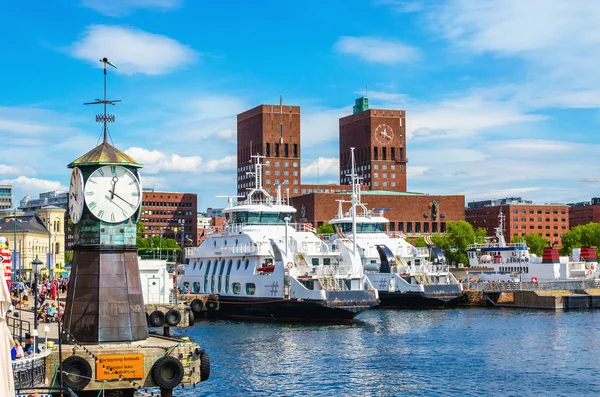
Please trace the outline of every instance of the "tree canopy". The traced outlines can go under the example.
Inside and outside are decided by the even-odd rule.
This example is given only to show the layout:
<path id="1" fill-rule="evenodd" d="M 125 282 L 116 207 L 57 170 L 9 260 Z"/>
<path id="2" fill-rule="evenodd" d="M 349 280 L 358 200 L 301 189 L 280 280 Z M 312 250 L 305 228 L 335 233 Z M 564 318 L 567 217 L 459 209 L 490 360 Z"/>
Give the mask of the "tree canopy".
<path id="1" fill-rule="evenodd" d="M 560 251 L 561 255 L 570 255 L 573 248 L 578 248 L 588 246 L 600 247 L 600 223 L 591 222 L 585 225 L 580 225 L 573 228 L 569 231 L 563 234 L 562 239 L 562 248 Z"/>
<path id="2" fill-rule="evenodd" d="M 334 229 L 332 225 L 327 222 L 325 222 L 325 223 L 317 228 L 317 234 L 332 234 L 334 233 Z"/>
<path id="3" fill-rule="evenodd" d="M 520 243 L 525 242 L 525 243 L 529 249 L 529 252 L 534 254 L 538 256 L 542 256 L 544 247 L 550 247 L 549 241 L 545 238 L 540 235 L 535 233 L 531 233 L 524 236 L 515 236 L 512 241 L 512 243 Z"/>
<path id="4" fill-rule="evenodd" d="M 478 227 L 475 231 L 470 223 L 461 220 L 457 222 L 448 222 L 447 227 L 447 233 L 443 235 L 436 234 L 431 237 L 432 242 L 437 246 L 441 248 L 449 264 L 456 265 L 460 263 L 468 266 L 468 262 L 467 249 L 468 245 L 475 243 L 485 243 L 486 230 Z"/>

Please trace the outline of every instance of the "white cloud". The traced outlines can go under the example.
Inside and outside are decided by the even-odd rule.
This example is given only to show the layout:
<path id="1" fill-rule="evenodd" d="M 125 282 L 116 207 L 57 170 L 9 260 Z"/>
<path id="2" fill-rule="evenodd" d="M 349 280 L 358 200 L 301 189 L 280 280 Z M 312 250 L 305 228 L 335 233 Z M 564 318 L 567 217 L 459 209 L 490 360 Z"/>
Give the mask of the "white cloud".
<path id="1" fill-rule="evenodd" d="M 63 191 L 68 191 L 67 187 L 63 185 L 58 181 L 49 180 L 24 176 L 18 176 L 17 178 L 0 180 L 0 184 L 5 184 L 12 185 L 13 189 L 13 203 L 17 203 L 23 197 L 28 194 L 32 197 L 37 198 L 37 193 L 41 192 L 56 191 L 54 190 Z"/>
<path id="2" fill-rule="evenodd" d="M 167 11 L 175 9 L 181 6 L 181 0 L 82 0 L 82 5 L 89 8 L 93 9 L 101 14 L 115 17 L 119 17 L 127 15 L 131 13 L 136 9 L 146 9 L 163 11 Z"/>
<path id="3" fill-rule="evenodd" d="M 229 171 L 235 171 L 237 166 L 237 156 L 227 156 L 221 159 L 211 160 L 206 161 L 206 164 L 201 168 L 206 172 Z"/>
<path id="4" fill-rule="evenodd" d="M 367 62 L 388 64 L 405 63 L 419 60 L 421 57 L 420 51 L 416 48 L 398 41 L 388 41 L 380 38 L 368 37 L 359 37 L 343 36 L 338 39 L 334 46 L 335 51 L 344 54 L 354 55 Z"/>
<path id="5" fill-rule="evenodd" d="M 328 177 L 339 177 L 339 160 L 336 156 L 336 158 L 319 158 L 312 161 L 306 165 L 302 167 L 302 176 L 308 178 L 315 177 L 319 177 L 323 178 Z"/>
<path id="6" fill-rule="evenodd" d="M 137 74 L 158 75 L 168 73 L 186 66 L 196 61 L 198 54 L 190 48 L 169 37 L 150 33 L 134 28 L 120 26 L 92 25 L 87 27 L 81 39 L 73 44 L 70 49 L 71 56 L 88 61 L 99 67 L 103 66 L 99 61 L 100 56 L 105 56 L 109 59 L 118 67 L 117 72 L 127 74 Z"/>
<path id="7" fill-rule="evenodd" d="M 168 188 L 169 184 L 167 182 L 165 178 L 161 177 L 153 176 L 149 176 L 145 174 L 143 170 L 142 169 L 141 175 L 141 179 L 142 187 L 144 188 L 163 189 Z"/>
<path id="8" fill-rule="evenodd" d="M 175 154 L 168 155 L 164 154 L 157 150 L 149 150 L 137 147 L 133 147 L 125 150 L 125 153 L 131 156 L 143 165 L 146 173 L 155 174 L 162 171 L 189 172 L 194 172 L 198 171 L 203 159 L 199 156 L 192 156 L 186 157 Z"/>
<path id="9" fill-rule="evenodd" d="M 0 164 L 0 175 L 15 175 L 27 173 L 27 174 L 34 175 L 36 172 L 32 168 L 28 167 L 13 166 L 2 164 Z"/>
<path id="10" fill-rule="evenodd" d="M 325 142 L 339 139 L 339 118 L 350 115 L 352 111 L 351 107 L 347 107 L 340 109 L 312 109 L 301 115 L 301 140 L 302 150 L 306 150 L 307 148 L 319 145 Z"/>

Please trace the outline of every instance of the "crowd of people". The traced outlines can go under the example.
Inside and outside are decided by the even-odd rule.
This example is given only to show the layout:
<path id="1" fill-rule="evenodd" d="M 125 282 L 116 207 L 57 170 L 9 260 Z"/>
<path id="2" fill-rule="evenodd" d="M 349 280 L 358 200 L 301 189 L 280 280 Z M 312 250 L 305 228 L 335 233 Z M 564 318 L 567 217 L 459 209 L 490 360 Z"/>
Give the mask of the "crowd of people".
<path id="1" fill-rule="evenodd" d="M 26 334 L 26 343 L 24 347 L 22 346 L 18 339 L 14 339 L 14 344 L 11 350 L 11 356 L 12 360 L 17 360 L 21 359 L 26 358 L 34 354 L 34 348 L 35 344 L 34 339 L 30 334 Z M 40 353 L 39 347 L 35 353 Z"/>

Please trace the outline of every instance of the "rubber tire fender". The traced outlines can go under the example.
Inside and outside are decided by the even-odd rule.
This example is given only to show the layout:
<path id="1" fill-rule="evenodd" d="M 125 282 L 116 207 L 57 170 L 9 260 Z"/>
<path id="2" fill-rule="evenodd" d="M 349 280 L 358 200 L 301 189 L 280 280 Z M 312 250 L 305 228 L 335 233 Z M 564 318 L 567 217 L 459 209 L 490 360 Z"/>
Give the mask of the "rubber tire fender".
<path id="1" fill-rule="evenodd" d="M 213 312 L 218 310 L 219 308 L 219 302 L 217 301 L 207 301 L 206 303 L 206 307 L 209 312 Z"/>
<path id="2" fill-rule="evenodd" d="M 195 312 L 201 312 L 204 308 L 204 304 L 202 300 L 198 299 L 194 299 L 191 303 L 190 305 L 191 309 Z"/>
<path id="3" fill-rule="evenodd" d="M 188 313 L 188 319 L 189 325 L 187 326 L 193 326 L 195 323 L 195 316 L 193 310 L 190 310 Z"/>
<path id="4" fill-rule="evenodd" d="M 80 356 L 73 355 L 63 360 L 62 365 L 63 371 L 68 374 L 63 375 L 63 384 L 75 391 L 79 391 L 85 388 L 90 383 L 92 375 L 92 370 L 91 366 L 87 360 Z"/>
<path id="5" fill-rule="evenodd" d="M 164 325 L 165 321 L 165 316 L 163 312 L 156 310 L 150 314 L 149 321 L 149 325 L 152 327 L 160 327 Z"/>
<path id="6" fill-rule="evenodd" d="M 154 382 L 160 387 L 164 389 L 174 389 L 180 384 L 184 376 L 184 370 L 183 366 L 179 360 L 171 356 L 165 356 L 156 361 L 151 369 L 151 375 Z M 169 379 L 165 378 L 165 375 L 169 375 Z M 162 373 L 166 369 L 167 374 Z"/>
<path id="7" fill-rule="evenodd" d="M 177 326 L 181 320 L 181 314 L 178 310 L 172 309 L 171 309 L 166 313 L 165 318 L 166 323 L 170 326 Z"/>
<path id="8" fill-rule="evenodd" d="M 201 382 L 209 379 L 210 375 L 210 360 L 208 354 L 204 353 L 200 356 L 201 365 L 200 372 L 201 378 L 200 376 Z"/>

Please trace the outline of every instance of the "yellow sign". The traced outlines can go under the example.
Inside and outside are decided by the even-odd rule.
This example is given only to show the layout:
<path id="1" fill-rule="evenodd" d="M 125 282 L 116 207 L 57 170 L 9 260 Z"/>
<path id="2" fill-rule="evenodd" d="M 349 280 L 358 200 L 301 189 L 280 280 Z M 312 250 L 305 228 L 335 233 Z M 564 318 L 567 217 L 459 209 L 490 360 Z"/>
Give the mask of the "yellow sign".
<path id="1" fill-rule="evenodd" d="M 123 355 L 106 355 L 98 356 L 98 359 L 96 363 L 96 380 L 114 380 L 119 379 L 119 374 L 121 378 L 130 379 L 139 379 L 143 378 L 144 372 L 144 354 L 125 354 Z"/>

